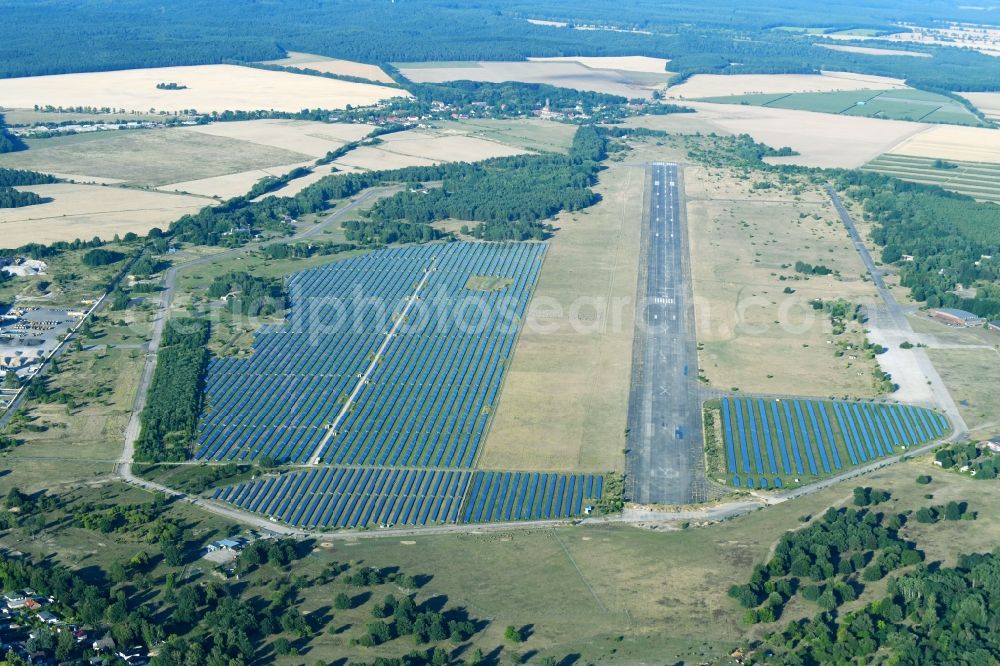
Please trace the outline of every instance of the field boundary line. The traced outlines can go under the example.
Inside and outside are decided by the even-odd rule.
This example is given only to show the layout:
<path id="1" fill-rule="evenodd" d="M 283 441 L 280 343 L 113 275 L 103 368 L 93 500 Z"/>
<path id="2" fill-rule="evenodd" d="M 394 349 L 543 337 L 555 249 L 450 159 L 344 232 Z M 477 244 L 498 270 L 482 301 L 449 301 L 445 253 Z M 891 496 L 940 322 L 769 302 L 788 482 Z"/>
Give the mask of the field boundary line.
<path id="1" fill-rule="evenodd" d="M 354 388 L 341 410 L 329 425 L 326 434 L 317 447 L 310 459 L 310 466 L 318 465 L 322 456 L 330 441 L 336 435 L 336 428 L 347 414 L 372 373 L 378 364 L 393 338 L 405 319 L 410 309 L 437 266 L 437 257 L 435 256 L 429 266 L 424 270 L 424 274 L 388 333 L 365 371 L 356 383 Z"/>
<path id="2" fill-rule="evenodd" d="M 563 551 L 585 585 L 599 606 L 606 614 L 609 610 L 601 600 L 592 586 L 569 551 L 556 531 L 553 529 L 551 532 L 555 540 L 560 546 Z"/>

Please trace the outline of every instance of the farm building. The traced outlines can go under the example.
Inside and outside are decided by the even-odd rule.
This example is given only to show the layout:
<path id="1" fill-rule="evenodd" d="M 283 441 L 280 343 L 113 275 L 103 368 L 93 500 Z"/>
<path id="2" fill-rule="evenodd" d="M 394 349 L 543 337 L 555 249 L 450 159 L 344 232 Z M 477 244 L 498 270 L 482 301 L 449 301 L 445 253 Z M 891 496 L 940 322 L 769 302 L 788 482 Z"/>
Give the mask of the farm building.
<path id="1" fill-rule="evenodd" d="M 984 320 L 973 313 L 958 309 L 950 308 L 939 308 L 930 311 L 931 317 L 950 325 L 967 327 L 981 324 Z"/>
<path id="2" fill-rule="evenodd" d="M 208 552 L 215 552 L 221 550 L 235 552 L 239 552 L 244 547 L 245 543 L 242 539 L 223 539 L 210 543 L 207 547 Z"/>

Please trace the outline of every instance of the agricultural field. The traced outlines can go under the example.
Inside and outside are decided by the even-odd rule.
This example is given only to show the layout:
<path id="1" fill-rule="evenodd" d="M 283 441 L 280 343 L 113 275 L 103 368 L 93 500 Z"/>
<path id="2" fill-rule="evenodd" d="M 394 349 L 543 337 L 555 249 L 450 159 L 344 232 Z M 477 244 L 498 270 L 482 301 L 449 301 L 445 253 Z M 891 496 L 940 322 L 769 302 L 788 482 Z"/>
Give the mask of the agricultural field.
<path id="1" fill-rule="evenodd" d="M 958 161 L 996 163 L 1000 154 L 1000 131 L 984 128 L 949 126 L 935 126 L 904 139 L 884 152 L 899 155 Z"/>
<path id="2" fill-rule="evenodd" d="M 450 122 L 447 129 L 416 129 L 393 133 L 379 137 L 383 141 L 377 145 L 359 147 L 332 163 L 340 169 L 373 170 L 392 169 L 410 166 L 424 166 L 453 161 L 473 162 L 495 157 L 523 154 L 526 150 L 517 146 L 519 142 L 513 141 L 513 146 L 492 138 L 481 138 L 463 129 L 456 131 L 450 128 Z"/>
<path id="3" fill-rule="evenodd" d="M 784 399 L 723 398 L 705 405 L 712 416 L 707 421 L 719 424 L 725 453 L 726 470 L 715 470 L 716 474 L 725 473 L 727 483 L 738 488 L 781 488 L 794 485 L 904 451 L 908 447 L 931 441 L 947 433 L 949 425 L 943 416 L 928 409 L 885 403 Z"/>
<path id="4" fill-rule="evenodd" d="M 191 110 L 203 113 L 243 110 L 270 110 L 296 112 L 304 108 L 342 109 L 348 106 L 368 106 L 389 98 L 408 95 L 405 91 L 383 86 L 230 65 L 190 66 L 64 74 L 0 80 L 0 96 L 6 108 L 31 109 L 36 106 L 112 108 L 121 111 L 182 113 Z M 160 83 L 177 83 L 185 89 L 163 90 L 155 87 Z"/>
<path id="5" fill-rule="evenodd" d="M 93 177 L 112 180 L 116 183 L 144 187 L 157 187 L 179 182 L 281 167 L 310 160 L 311 155 L 278 147 L 181 128 L 102 132 L 28 141 L 29 150 L 0 155 L 0 167 L 35 170 L 84 181 Z"/>
<path id="6" fill-rule="evenodd" d="M 324 467 L 266 477 L 215 491 L 211 498 L 233 504 L 245 510 L 260 513 L 301 528 L 355 528 L 408 525 L 415 526 L 463 522 L 470 523 L 566 518 L 584 515 L 584 501 L 601 499 L 603 478 L 591 475 L 566 475 L 512 472 L 353 468 Z"/>
<path id="7" fill-rule="evenodd" d="M 293 52 L 288 52 L 287 58 L 265 61 L 265 64 L 272 64 L 292 68 L 313 70 L 337 75 L 361 78 L 380 83 L 393 83 L 392 79 L 381 68 L 376 65 L 332 58 L 307 53 Z"/>
<path id="8" fill-rule="evenodd" d="M 863 169 L 880 173 L 916 183 L 938 185 L 946 189 L 973 197 L 980 200 L 1000 203 L 1000 163 L 961 162 L 893 154 L 887 152 L 865 165 Z"/>
<path id="9" fill-rule="evenodd" d="M 316 158 L 324 156 L 348 143 L 362 139 L 375 129 L 373 125 L 354 123 L 329 123 L 313 121 L 276 119 L 255 120 L 213 123 L 184 127 L 180 131 L 223 138 Z"/>
<path id="10" fill-rule="evenodd" d="M 825 92 L 778 93 L 701 97 L 699 101 L 715 103 L 758 106 L 883 119 L 975 126 L 981 125 L 980 120 L 961 104 L 943 95 L 907 88 L 898 88 L 889 90 L 864 90 Z"/>
<path id="11" fill-rule="evenodd" d="M 458 243 L 386 250 L 296 273 L 289 280 L 287 289 L 296 303 L 286 324 L 259 330 L 251 358 L 214 358 L 206 382 L 207 411 L 197 451 L 198 459 L 254 459 L 262 456 L 291 461 L 319 460 L 341 464 L 471 466 L 492 412 L 545 248 L 538 244 L 505 245 Z M 501 291 L 475 292 L 464 288 L 471 275 L 509 276 L 515 283 Z"/>
<path id="12" fill-rule="evenodd" d="M 820 74 L 769 74 L 723 75 L 699 74 L 692 76 L 682 83 L 670 87 L 665 95 L 670 98 L 690 100 L 711 97 L 763 94 L 786 94 L 816 92 L 882 90 L 905 87 L 905 82 L 899 79 L 843 72 L 824 72 Z"/>
<path id="13" fill-rule="evenodd" d="M 670 74 L 652 74 L 646 71 L 598 69 L 585 66 L 575 60 L 567 61 L 494 62 L 490 61 L 450 63 L 397 63 L 400 72 L 408 79 L 417 83 L 439 83 L 458 80 L 468 80 L 490 82 L 519 81 L 526 83 L 535 83 L 624 96 L 630 98 L 642 97 L 649 98 L 654 90 L 665 88 Z"/>
<path id="14" fill-rule="evenodd" d="M 645 127 L 683 134 L 712 133 L 736 135 L 746 133 L 758 141 L 774 147 L 790 146 L 799 155 L 766 158 L 769 163 L 784 163 L 823 168 L 856 168 L 892 149 L 901 142 L 929 127 L 925 124 L 841 115 L 835 115 L 785 109 L 728 104 L 715 104 L 684 101 L 685 105 L 696 109 L 696 114 L 675 114 L 664 116 L 642 116 L 626 119 L 626 126 Z M 942 127 L 941 129 L 962 129 L 966 128 Z"/>
<path id="15" fill-rule="evenodd" d="M 0 209 L 0 231 L 3 235 L 3 244 L 9 247 L 19 247 L 28 243 L 48 243 L 98 237 L 106 240 L 130 232 L 144 234 L 154 227 L 165 228 L 180 216 L 197 211 L 209 202 L 205 198 L 109 186 L 60 183 L 56 184 L 26 186 L 19 189 L 36 193 L 52 200 L 45 203 L 18 208 Z"/>
<path id="16" fill-rule="evenodd" d="M 964 92 L 959 94 L 968 100 L 989 119 L 995 122 L 1000 120 L 1000 93 L 992 92 Z"/>

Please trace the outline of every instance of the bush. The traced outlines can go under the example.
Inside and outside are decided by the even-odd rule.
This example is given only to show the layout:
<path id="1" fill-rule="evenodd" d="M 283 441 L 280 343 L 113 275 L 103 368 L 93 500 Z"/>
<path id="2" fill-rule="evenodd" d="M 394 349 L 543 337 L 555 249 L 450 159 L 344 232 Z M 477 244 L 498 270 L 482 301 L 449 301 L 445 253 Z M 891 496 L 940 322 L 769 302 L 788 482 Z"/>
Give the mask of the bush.
<path id="1" fill-rule="evenodd" d="M 932 477 L 928 475 L 921 475 L 916 478 L 916 483 L 922 485 L 926 485 L 930 483 L 932 479 Z"/>

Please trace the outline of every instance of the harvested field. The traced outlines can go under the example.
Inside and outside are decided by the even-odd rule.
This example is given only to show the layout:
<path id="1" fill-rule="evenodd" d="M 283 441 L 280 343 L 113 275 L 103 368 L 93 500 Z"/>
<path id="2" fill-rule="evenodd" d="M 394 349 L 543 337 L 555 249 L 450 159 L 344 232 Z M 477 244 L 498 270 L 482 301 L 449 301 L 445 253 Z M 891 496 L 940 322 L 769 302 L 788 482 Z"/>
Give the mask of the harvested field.
<path id="1" fill-rule="evenodd" d="M 985 115 L 992 120 L 996 121 L 1000 119 L 1000 93 L 994 92 L 967 92 L 958 94 L 968 100 Z"/>
<path id="2" fill-rule="evenodd" d="M 393 83 L 392 79 L 380 68 L 376 65 L 332 58 L 312 54 L 296 52 L 289 52 L 286 58 L 268 61 L 264 64 L 272 64 L 302 69 L 309 69 L 332 74 L 362 78 L 381 83 Z"/>
<path id="3" fill-rule="evenodd" d="M 936 166 L 935 159 L 891 154 L 884 154 L 865 165 L 863 169 L 878 172 L 912 182 L 935 185 L 985 201 L 1000 203 L 1000 163 L 968 162 L 948 162 L 942 166 Z"/>
<path id="4" fill-rule="evenodd" d="M 30 150 L 0 155 L 0 167 L 31 169 L 46 172 L 69 173 L 116 180 L 133 185 L 157 186 L 303 162 L 309 159 L 309 155 L 282 149 L 189 130 L 185 127 L 155 130 L 103 132 L 29 141 Z"/>
<path id="5" fill-rule="evenodd" d="M 938 126 L 910 137 L 884 151 L 899 155 L 974 162 L 997 162 L 1000 151 L 1000 131 L 984 128 L 945 126 Z"/>
<path id="6" fill-rule="evenodd" d="M 16 247 L 30 242 L 43 243 L 100 237 L 108 240 L 115 235 L 130 232 L 144 234 L 154 226 L 164 228 L 183 214 L 194 212 L 210 203 L 203 198 L 108 186 L 69 184 L 51 184 L 21 187 L 17 189 L 31 191 L 54 200 L 48 203 L 20 208 L 0 210 L 0 228 L 5 246 Z"/>
<path id="7" fill-rule="evenodd" d="M 856 168 L 886 152 L 905 139 L 927 128 L 926 124 L 827 114 L 776 108 L 694 102 L 684 103 L 697 110 L 697 114 L 679 114 L 631 118 L 626 121 L 627 125 L 655 128 L 684 133 L 713 132 L 728 134 L 748 133 L 756 140 L 774 147 L 789 146 L 801 154 L 794 156 L 768 159 L 768 161 L 830 168 Z M 970 128 L 943 127 L 939 129 L 955 130 Z"/>
<path id="8" fill-rule="evenodd" d="M 368 170 L 401 168 L 407 166 L 420 166 L 452 161 L 472 162 L 494 157 L 522 154 L 527 151 L 496 142 L 445 130 L 410 130 L 382 136 L 383 142 L 376 146 L 362 146 L 333 163 L 339 167 L 345 166 Z"/>
<path id="9" fill-rule="evenodd" d="M 0 96 L 5 106 L 28 109 L 34 105 L 110 107 L 130 111 L 148 112 L 152 109 L 174 112 L 192 108 L 203 113 L 230 110 L 273 110 L 293 112 L 306 108 L 340 109 L 348 105 L 357 106 L 372 105 L 383 99 L 406 95 L 405 91 L 381 86 L 282 72 L 276 72 L 232 65 L 205 65 L 56 75 L 0 80 Z M 181 90 L 159 90 L 156 85 L 164 82 L 174 82 L 187 87 Z"/>
<path id="10" fill-rule="evenodd" d="M 535 62 L 421 63 L 416 65 L 409 63 L 398 64 L 401 73 L 410 80 L 420 83 L 438 83 L 457 80 L 468 80 L 492 82 L 514 81 L 545 84 L 567 88 L 605 93 L 629 97 L 649 97 L 654 89 L 664 86 L 668 77 L 665 73 L 663 81 L 652 83 L 647 80 L 648 72 L 631 77 L 629 72 L 591 69 L 576 62 Z"/>
<path id="11" fill-rule="evenodd" d="M 815 44 L 818 46 L 832 50 L 876 56 L 891 56 L 931 58 L 932 54 L 920 52 L 896 49 L 890 49 L 830 44 Z"/>
<path id="12" fill-rule="evenodd" d="M 373 125 L 272 119 L 217 123 L 186 127 L 184 131 L 221 137 L 277 148 L 313 157 L 321 157 L 347 143 L 361 139 L 374 129 Z"/>
<path id="13" fill-rule="evenodd" d="M 575 62 L 592 69 L 612 70 L 634 72 L 641 72 L 657 74 L 666 74 L 669 60 L 644 56 L 609 56 L 605 57 L 587 56 L 566 56 L 564 57 L 539 57 L 527 58 L 532 62 Z"/>
<path id="14" fill-rule="evenodd" d="M 825 72 L 821 74 L 714 75 L 706 74 L 694 75 L 682 84 L 670 87 L 667 92 L 668 97 L 686 99 L 767 93 L 821 92 L 855 90 L 880 90 L 905 87 L 904 80 L 886 77 L 838 72 Z"/>
<path id="15" fill-rule="evenodd" d="M 188 194 L 225 199 L 245 195 L 258 180 L 270 176 L 281 176 L 300 166 L 311 166 L 313 162 L 301 162 L 287 165 L 281 165 L 271 168 L 250 170 L 236 173 L 163 185 L 156 189 L 165 192 Z"/>

